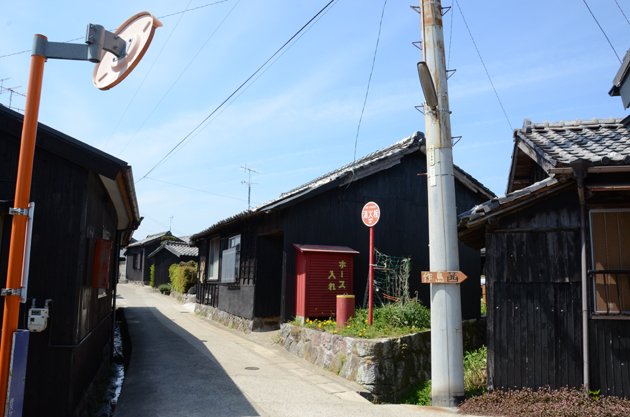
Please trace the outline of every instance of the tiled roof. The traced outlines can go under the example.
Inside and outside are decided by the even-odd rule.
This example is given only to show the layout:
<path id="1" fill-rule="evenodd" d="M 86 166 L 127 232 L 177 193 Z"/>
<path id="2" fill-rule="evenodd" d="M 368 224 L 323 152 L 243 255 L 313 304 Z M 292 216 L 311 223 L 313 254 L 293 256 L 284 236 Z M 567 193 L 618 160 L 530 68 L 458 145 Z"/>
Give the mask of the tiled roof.
<path id="1" fill-rule="evenodd" d="M 516 203 L 529 198 L 548 188 L 560 183 L 558 179 L 551 177 L 524 188 L 500 197 L 496 197 L 490 200 L 478 205 L 467 211 L 458 215 L 460 225 L 473 221 L 492 213 L 493 212 L 502 207 Z"/>
<path id="2" fill-rule="evenodd" d="M 166 235 L 170 235 L 170 234 L 167 230 L 166 232 L 156 233 L 158 234 L 149 235 L 144 239 L 135 242 L 129 245 L 128 244 L 128 248 L 132 247 L 143 246 L 148 243 L 149 243 Z"/>
<path id="3" fill-rule="evenodd" d="M 154 257 L 158 252 L 164 249 L 169 251 L 179 257 L 184 256 L 198 256 L 198 248 L 190 246 L 186 243 L 171 241 L 167 241 L 161 245 L 147 257 L 151 258 Z"/>
<path id="4" fill-rule="evenodd" d="M 458 215 L 458 234 L 459 240 L 468 246 L 474 249 L 480 249 L 485 247 L 486 224 L 491 221 L 492 216 L 498 216 L 505 215 L 529 204 L 538 199 L 575 184 L 572 179 L 564 177 L 550 177 L 526 187 L 510 193 L 504 196 L 494 198 L 484 203 L 477 205 L 470 210 Z"/>
<path id="5" fill-rule="evenodd" d="M 336 181 L 342 182 L 343 184 L 363 178 L 374 173 L 391 167 L 398 163 L 403 156 L 420 150 L 424 151 L 425 138 L 423 133 L 416 131 L 413 135 L 344 166 L 317 178 L 301 186 L 282 194 L 277 198 L 223 220 L 200 232 L 191 236 L 192 241 L 208 235 L 215 229 L 221 226 L 254 214 L 271 210 L 283 204 L 308 194 L 312 191 L 330 184 Z M 470 175 L 455 165 L 454 169 L 455 177 L 467 187 L 490 198 L 494 196 L 492 192 Z"/>
<path id="6" fill-rule="evenodd" d="M 522 140 L 539 153 L 543 154 L 553 166 L 569 165 L 576 162 L 584 162 L 594 165 L 630 164 L 630 132 L 627 126 L 628 120 L 612 117 L 608 119 L 575 120 L 569 121 L 534 123 L 526 118 L 522 129 L 515 131 L 515 137 Z"/>

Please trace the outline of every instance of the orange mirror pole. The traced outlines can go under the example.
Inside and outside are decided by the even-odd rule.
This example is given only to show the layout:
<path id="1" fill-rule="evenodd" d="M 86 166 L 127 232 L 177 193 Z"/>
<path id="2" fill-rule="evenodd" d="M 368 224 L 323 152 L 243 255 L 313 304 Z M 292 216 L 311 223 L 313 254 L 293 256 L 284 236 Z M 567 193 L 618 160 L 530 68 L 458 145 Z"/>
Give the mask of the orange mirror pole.
<path id="1" fill-rule="evenodd" d="M 19 212 L 13 214 L 9 256 L 6 288 L 12 290 L 21 289 L 21 279 L 24 256 L 27 216 L 23 210 L 27 210 L 29 202 L 34 154 L 35 148 L 39 109 L 43 76 L 45 57 L 38 55 L 32 55 L 22 134 L 15 194 L 14 207 Z M 20 303 L 20 296 L 18 291 L 18 295 L 5 295 L 2 332 L 0 346 L 0 400 L 2 415 L 5 412 L 8 386 L 9 373 L 13 336 L 17 329 Z M 47 38 L 41 35 L 34 35 L 38 37 Z"/>

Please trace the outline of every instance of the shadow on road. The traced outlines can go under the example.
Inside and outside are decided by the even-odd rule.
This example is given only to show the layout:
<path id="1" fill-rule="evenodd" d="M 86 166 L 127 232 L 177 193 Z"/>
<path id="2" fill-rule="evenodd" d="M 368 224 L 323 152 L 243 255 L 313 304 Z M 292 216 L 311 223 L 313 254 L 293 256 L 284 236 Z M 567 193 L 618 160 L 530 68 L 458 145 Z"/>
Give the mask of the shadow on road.
<path id="1" fill-rule="evenodd" d="M 259 415 L 247 399 L 225 371 L 217 362 L 202 341 L 180 327 L 154 307 L 125 307 L 125 313 L 133 349 L 128 370 L 114 415 L 115 417 L 166 416 L 206 416 L 210 415 L 231 416 L 255 416 Z"/>

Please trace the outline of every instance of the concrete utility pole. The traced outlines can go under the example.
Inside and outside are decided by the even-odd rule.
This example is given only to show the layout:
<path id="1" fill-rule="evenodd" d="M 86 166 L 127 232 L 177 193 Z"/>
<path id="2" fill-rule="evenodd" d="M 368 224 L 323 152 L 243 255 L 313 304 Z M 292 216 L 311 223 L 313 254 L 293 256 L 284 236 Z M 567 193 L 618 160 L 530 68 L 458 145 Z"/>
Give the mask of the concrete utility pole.
<path id="1" fill-rule="evenodd" d="M 425 104 L 426 143 L 429 220 L 430 271 L 459 271 L 459 264 L 454 175 L 453 170 L 452 143 L 442 20 L 442 9 L 440 0 L 420 0 L 423 46 L 423 54 L 434 83 L 437 96 L 437 105 Z M 431 324 L 432 406 L 452 407 L 457 406 L 464 398 L 463 345 L 460 284 L 431 284 Z"/>

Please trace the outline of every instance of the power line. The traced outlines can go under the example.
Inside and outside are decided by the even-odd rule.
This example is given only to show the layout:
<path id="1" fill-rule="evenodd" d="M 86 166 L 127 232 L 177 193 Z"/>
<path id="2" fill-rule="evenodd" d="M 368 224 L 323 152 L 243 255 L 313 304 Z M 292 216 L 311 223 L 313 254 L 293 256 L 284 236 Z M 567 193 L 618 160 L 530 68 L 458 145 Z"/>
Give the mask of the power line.
<path id="1" fill-rule="evenodd" d="M 148 77 L 149 74 L 152 70 L 155 64 L 158 60 L 173 34 L 177 28 L 180 22 L 183 17 L 183 12 L 180 17 L 160 50 L 156 57 L 151 66 L 145 75 L 142 81 L 136 90 L 134 94 L 114 128 L 108 140 L 103 146 L 104 149 L 111 140 L 118 127 L 123 119 L 144 83 Z M 193 0 L 190 0 L 186 8 L 186 10 L 192 1 Z"/>
<path id="2" fill-rule="evenodd" d="M 459 4 L 458 0 L 455 0 L 466 27 L 468 31 L 474 46 L 476 50 L 489 80 L 502 110 L 508 124 L 510 128 L 510 132 L 514 130 L 510 122 L 504 107 L 500 99 L 497 91 L 493 83 L 489 73 L 477 46 L 471 31 L 468 25 L 461 8 Z"/>
<path id="3" fill-rule="evenodd" d="M 374 55 L 373 56 L 373 60 L 367 86 L 365 97 L 358 124 L 355 139 L 354 153 L 353 162 L 353 167 L 356 160 L 356 154 L 361 123 L 367 101 L 372 77 L 379 44 L 382 26 L 383 19 L 387 0 L 385 0 L 384 3 L 380 20 Z M 353 177 L 354 175 L 354 169 L 353 171 Z"/>
<path id="4" fill-rule="evenodd" d="M 162 102 L 194 61 L 226 20 L 231 14 L 236 7 L 240 2 L 240 0 L 238 0 L 234 6 L 223 19 L 217 27 L 208 38 L 182 71 L 166 92 L 157 103 L 149 114 L 145 119 L 140 126 L 124 146 L 119 153 L 119 155 L 122 153 L 135 137 Z"/>
<path id="5" fill-rule="evenodd" d="M 621 8 L 618 2 L 616 1 L 618 0 L 614 0 L 617 6 L 621 12 L 628 24 L 630 25 L 630 22 Z"/>
<path id="6" fill-rule="evenodd" d="M 143 213 L 142 216 L 142 217 L 146 218 L 151 221 L 165 228 L 168 228 L 168 226 Z M 182 231 L 174 229 L 173 229 L 179 236 L 183 236 L 186 234 L 182 232 Z"/>
<path id="7" fill-rule="evenodd" d="M 235 95 L 253 78 L 277 55 L 295 38 L 306 28 L 323 12 L 334 2 L 338 0 L 330 0 L 322 9 L 301 28 L 286 42 L 266 61 L 248 78 L 216 108 L 200 123 L 179 142 L 155 165 L 142 177 L 136 182 L 139 182 L 153 171 L 187 139 L 190 136 L 196 131 L 225 104 Z"/>
<path id="8" fill-rule="evenodd" d="M 244 88 L 235 96 L 217 113 L 198 131 L 188 139 L 174 152 L 170 156 L 163 161 L 165 162 L 179 152 L 205 129 L 215 120 L 231 105 L 255 83 L 259 79 L 286 53 L 320 20 L 338 3 L 335 3 L 323 13 L 303 32 L 280 54 L 259 74 Z"/>
<path id="9" fill-rule="evenodd" d="M 591 15 L 599 27 L 618 59 L 621 64 L 623 62 L 622 61 L 617 53 L 608 37 L 591 10 L 586 1 L 587 0 L 583 0 L 583 1 Z"/>
<path id="10" fill-rule="evenodd" d="M 210 6 L 226 2 L 229 0 L 222 0 L 215 2 L 196 7 L 192 9 L 189 9 L 173 13 L 156 18 L 158 19 L 162 19 L 176 15 L 196 10 Z M 33 51 L 30 49 L 0 56 L 0 59 L 3 58 L 20 54 L 27 53 Z M 86 39 L 84 37 L 75 38 L 64 42 L 65 43 L 71 42 L 79 40 Z M 109 30 L 112 31 L 114 30 Z"/>
<path id="11" fill-rule="evenodd" d="M 187 189 L 204 193 L 212 195 L 230 199 L 241 201 L 246 201 L 246 200 L 216 193 L 215 193 L 200 189 L 186 186 L 179 184 L 169 182 L 149 177 L 146 177 L 146 179 L 178 187 Z"/>

